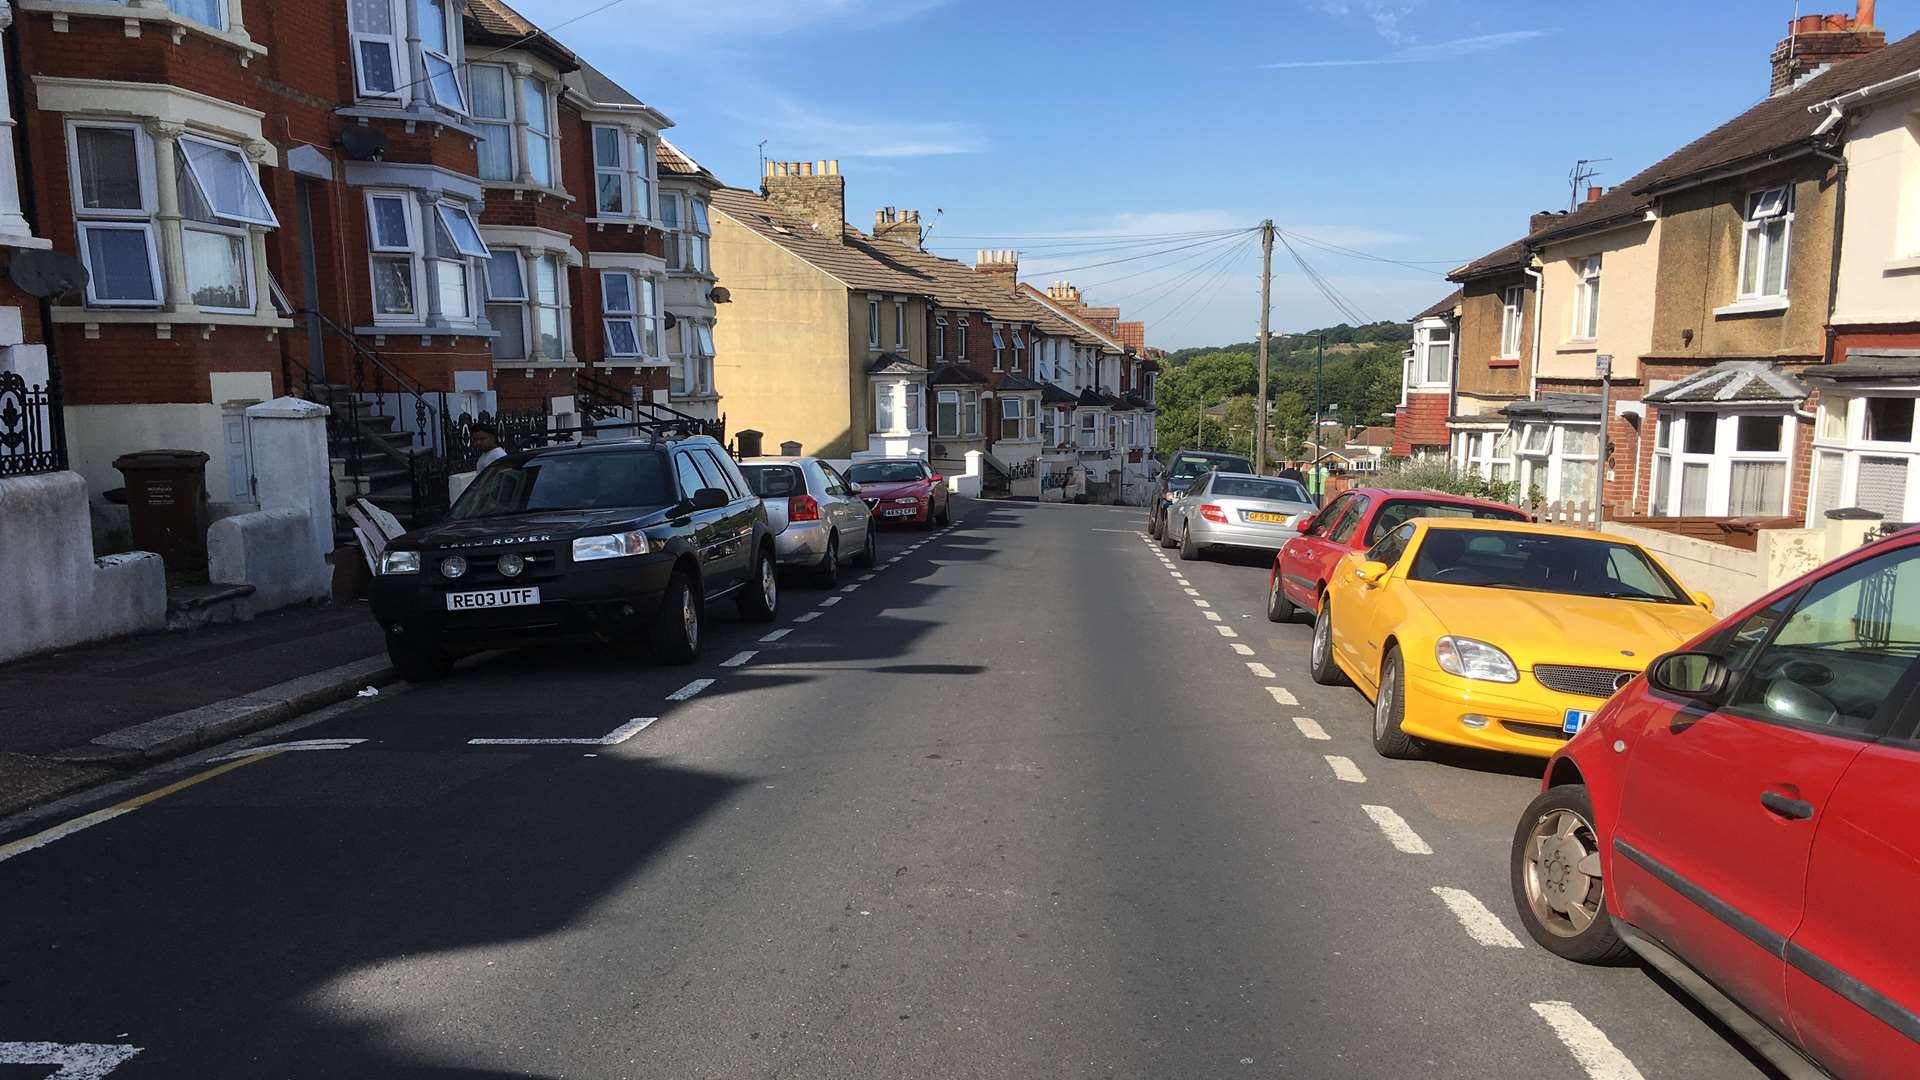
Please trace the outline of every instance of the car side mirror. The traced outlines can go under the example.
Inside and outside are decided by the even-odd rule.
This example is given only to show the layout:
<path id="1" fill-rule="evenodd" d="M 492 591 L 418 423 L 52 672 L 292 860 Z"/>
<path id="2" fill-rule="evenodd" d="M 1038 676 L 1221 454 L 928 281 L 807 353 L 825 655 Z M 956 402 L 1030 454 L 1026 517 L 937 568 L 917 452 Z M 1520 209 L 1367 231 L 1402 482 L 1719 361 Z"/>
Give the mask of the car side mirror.
<path id="1" fill-rule="evenodd" d="M 1392 568 L 1386 563 L 1377 561 L 1367 561 L 1361 563 L 1354 571 L 1354 577 L 1367 587 L 1377 587 L 1384 579 Z"/>
<path id="2" fill-rule="evenodd" d="M 1704 699 L 1717 697 L 1728 687 L 1731 673 L 1724 657 L 1713 653 L 1680 651 L 1659 656 L 1649 665 L 1646 673 L 1649 684 L 1656 690 L 1675 696 Z"/>
<path id="3" fill-rule="evenodd" d="M 1712 597 L 1708 594 L 1702 591 L 1695 590 L 1690 593 L 1691 598 L 1700 606 L 1711 614 L 1714 610 L 1714 602 Z"/>
<path id="4" fill-rule="evenodd" d="M 697 490 L 691 500 L 692 510 L 700 511 L 723 508 L 731 502 L 731 496 L 722 489 L 709 487 Z"/>
<path id="5" fill-rule="evenodd" d="M 852 494 L 857 495 L 861 492 L 861 486 L 858 482 L 846 481 L 846 489 Z"/>
<path id="6" fill-rule="evenodd" d="M 1298 532 L 1304 535 L 1311 530 L 1318 517 L 1318 513 L 1310 513 L 1301 517 L 1297 522 L 1295 527 Z"/>

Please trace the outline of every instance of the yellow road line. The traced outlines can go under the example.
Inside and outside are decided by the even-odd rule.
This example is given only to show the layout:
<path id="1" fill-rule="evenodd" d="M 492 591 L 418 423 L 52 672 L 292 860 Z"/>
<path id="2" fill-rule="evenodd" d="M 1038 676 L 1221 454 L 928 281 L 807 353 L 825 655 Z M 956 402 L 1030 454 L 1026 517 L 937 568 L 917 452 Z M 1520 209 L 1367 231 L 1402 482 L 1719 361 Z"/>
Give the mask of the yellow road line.
<path id="1" fill-rule="evenodd" d="M 167 796 L 236 769 L 277 755 L 283 751 L 276 749 L 264 749 L 261 753 L 234 760 L 116 804 L 87 814 L 20 839 L 0 846 L 0 863 L 90 827 L 123 815 Z"/>

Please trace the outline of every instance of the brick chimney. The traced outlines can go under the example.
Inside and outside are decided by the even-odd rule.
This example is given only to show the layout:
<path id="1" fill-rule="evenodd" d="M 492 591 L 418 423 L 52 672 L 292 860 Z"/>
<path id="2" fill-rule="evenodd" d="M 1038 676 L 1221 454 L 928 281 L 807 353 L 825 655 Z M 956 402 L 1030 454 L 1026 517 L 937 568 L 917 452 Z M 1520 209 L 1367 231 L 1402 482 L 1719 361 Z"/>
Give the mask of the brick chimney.
<path id="1" fill-rule="evenodd" d="M 1066 281 L 1057 281 L 1049 286 L 1047 290 L 1047 296 L 1068 309 L 1073 310 L 1083 306 L 1079 290 Z"/>
<path id="2" fill-rule="evenodd" d="M 977 254 L 975 270 L 991 279 L 1006 292 L 1013 293 L 1018 287 L 1018 261 L 1017 252 L 1010 250 L 980 250 Z"/>
<path id="3" fill-rule="evenodd" d="M 1807 79 L 1834 65 L 1878 50 L 1886 44 L 1885 32 L 1874 26 L 1875 0 L 1857 0 L 1856 13 L 1851 16 L 1840 14 L 1806 15 L 1790 21 L 1787 36 L 1774 49 L 1771 56 L 1770 96 L 1779 96 L 1792 90 Z"/>
<path id="4" fill-rule="evenodd" d="M 1606 188 L 1599 186 L 1589 186 L 1586 194 L 1585 203 L 1592 203 L 1597 201 L 1605 194 Z"/>
<path id="5" fill-rule="evenodd" d="M 874 238 L 881 240 L 887 240 L 918 249 L 922 246 L 923 233 L 917 210 L 899 210 L 893 207 L 888 207 L 875 211 Z"/>
<path id="6" fill-rule="evenodd" d="M 836 240 L 844 239 L 845 211 L 845 184 L 836 159 L 813 162 L 767 162 L 761 193 L 775 208 L 812 225 L 817 231 Z"/>
<path id="7" fill-rule="evenodd" d="M 1559 219 L 1565 216 L 1565 212 L 1555 211 L 1542 211 L 1530 215 L 1528 233 L 1530 235 L 1536 234 L 1556 224 Z"/>

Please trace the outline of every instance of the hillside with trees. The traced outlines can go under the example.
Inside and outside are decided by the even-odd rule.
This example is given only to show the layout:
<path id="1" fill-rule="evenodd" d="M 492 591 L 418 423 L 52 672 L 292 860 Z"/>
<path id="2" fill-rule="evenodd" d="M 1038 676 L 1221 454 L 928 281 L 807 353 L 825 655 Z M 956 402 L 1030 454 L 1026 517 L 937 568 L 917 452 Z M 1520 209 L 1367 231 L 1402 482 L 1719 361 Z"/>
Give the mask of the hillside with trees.
<path id="1" fill-rule="evenodd" d="M 1324 414 L 1352 426 L 1386 424 L 1399 399 L 1402 361 L 1412 337 L 1410 323 L 1377 323 L 1359 327 L 1343 324 L 1320 331 L 1272 336 L 1269 349 L 1270 445 L 1279 457 L 1298 451 L 1309 436 L 1315 407 L 1315 359 L 1324 334 L 1326 349 L 1319 401 L 1335 406 Z M 1158 442 L 1165 451 L 1193 445 L 1252 454 L 1255 404 L 1258 382 L 1257 343 L 1183 349 L 1166 356 L 1159 386 Z M 1203 417 L 1204 409 L 1224 406 L 1224 415 Z"/>

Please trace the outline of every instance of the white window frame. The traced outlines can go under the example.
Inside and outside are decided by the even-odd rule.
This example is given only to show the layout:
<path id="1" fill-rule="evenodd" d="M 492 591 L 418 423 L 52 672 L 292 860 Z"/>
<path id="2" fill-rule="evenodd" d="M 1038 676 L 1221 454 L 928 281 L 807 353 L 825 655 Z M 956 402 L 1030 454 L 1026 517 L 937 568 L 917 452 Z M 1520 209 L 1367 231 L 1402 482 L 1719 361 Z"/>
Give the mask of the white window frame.
<path id="1" fill-rule="evenodd" d="M 1003 327 L 997 323 L 991 323 L 990 329 L 993 345 L 993 352 L 991 368 L 994 372 L 1000 372 L 1004 370 L 1004 356 L 1006 348 L 1004 337 Z"/>
<path id="2" fill-rule="evenodd" d="M 1018 441 L 1026 437 L 1026 419 L 1024 398 L 1013 395 L 1003 395 L 999 398 L 1001 406 L 1001 422 L 999 426 L 997 441 Z M 1009 439 L 1005 434 L 1005 426 L 1008 421 L 1014 421 L 1016 434 Z"/>
<path id="3" fill-rule="evenodd" d="M 353 29 L 353 6 L 348 4 L 349 40 L 356 90 L 359 97 L 408 101 L 412 81 L 409 53 L 406 42 L 411 16 L 410 5 L 400 0 L 388 0 L 387 4 L 391 33 L 380 33 Z M 394 87 L 390 90 L 373 90 L 368 87 L 362 51 L 363 42 L 385 42 L 391 58 Z"/>
<path id="4" fill-rule="evenodd" d="M 645 356 L 645 344 L 641 334 L 639 309 L 641 305 L 638 290 L 641 284 L 638 275 L 626 270 L 601 270 L 600 275 L 602 306 L 602 320 L 605 355 L 610 358 L 633 359 Z M 621 325 L 626 326 L 634 343 L 632 350 L 621 350 L 615 346 L 615 328 Z M 617 308 L 611 294 L 610 284 L 616 281 L 624 282 L 627 296 L 626 306 Z"/>
<path id="5" fill-rule="evenodd" d="M 1428 328 L 1422 341 L 1420 384 L 1424 386 L 1441 386 L 1449 384 L 1452 376 L 1454 343 L 1451 325 Z M 1441 374 L 1436 379 L 1433 369 L 1437 349 L 1444 357 Z"/>
<path id="6" fill-rule="evenodd" d="M 1920 519 L 1920 401 L 1916 401 L 1916 419 L 1908 442 L 1870 441 L 1864 436 L 1868 409 L 1862 402 L 1871 398 L 1920 398 L 1920 391 L 1910 386 L 1850 388 L 1845 394 L 1822 392 L 1814 439 L 1806 524 L 1813 528 L 1826 524 L 1820 506 L 1828 499 L 1819 482 L 1822 456 L 1837 455 L 1841 458 L 1840 489 L 1829 508 L 1857 507 L 1859 471 L 1862 459 L 1904 459 L 1907 464 L 1907 481 L 1902 518 L 1909 520 Z M 1840 438 L 1831 434 L 1830 414 L 1833 404 L 1846 403 L 1840 426 L 1844 433 Z"/>
<path id="7" fill-rule="evenodd" d="M 428 49 L 422 35 L 423 72 L 416 85 L 424 90 L 424 98 L 434 105 L 464 115 L 468 114 L 466 88 L 462 79 L 462 46 L 464 34 L 460 10 L 465 5 L 454 0 L 411 0 L 409 15 L 417 18 L 437 5 L 443 24 L 448 51 L 444 53 Z M 435 59 L 446 65 L 446 76 L 457 99 L 451 103 L 440 100 L 441 87 L 433 69 Z"/>
<path id="8" fill-rule="evenodd" d="M 500 176 L 479 175 L 484 183 L 512 183 L 520 176 L 515 115 L 516 110 L 517 80 L 511 69 L 505 65 L 474 63 L 467 66 L 467 95 L 472 107 L 470 116 L 483 133 L 482 141 L 491 141 L 494 131 L 502 139 L 506 150 L 506 175 Z M 503 115 L 485 114 L 478 111 L 479 95 L 473 91 L 473 80 L 484 73 L 485 78 L 499 78 Z"/>
<path id="9" fill-rule="evenodd" d="M 906 321 L 906 301 L 896 299 L 893 304 L 894 326 L 894 349 L 899 350 L 905 350 L 907 346 Z"/>
<path id="10" fill-rule="evenodd" d="M 1097 412 L 1090 409 L 1078 411 L 1075 425 L 1077 434 L 1076 443 L 1079 449 L 1089 451 L 1100 449 L 1102 430 Z"/>
<path id="11" fill-rule="evenodd" d="M 495 359 L 518 363 L 531 357 L 533 328 L 529 284 L 529 276 L 526 253 L 522 249 L 499 248 L 493 249 L 495 256 L 510 255 L 514 265 L 518 295 L 495 294 L 491 269 L 482 269 L 482 275 L 486 290 L 486 307 L 511 306 L 519 309 L 520 339 L 519 356 L 499 357 L 495 349 Z M 505 332 L 494 322 L 495 343 L 505 340 Z"/>
<path id="12" fill-rule="evenodd" d="M 155 222 L 158 198 L 154 148 L 150 137 L 140 124 L 114 121 L 71 120 L 67 121 L 68 175 L 71 199 L 76 221 L 80 254 L 90 270 L 85 299 L 89 307 L 156 308 L 167 301 L 167 285 L 162 275 L 159 254 L 160 237 Z M 82 201 L 78 130 L 85 128 L 132 132 L 136 169 L 141 204 L 140 208 L 85 208 Z M 149 277 L 154 298 L 150 300 L 101 299 L 96 295 L 86 232 L 93 231 L 139 231 L 145 238 Z"/>
<path id="13" fill-rule="evenodd" d="M 905 418 L 908 434 L 925 434 L 927 430 L 925 411 L 925 400 L 926 386 L 922 383 L 909 381 L 905 385 L 907 411 Z"/>
<path id="14" fill-rule="evenodd" d="M 1574 267 L 1575 281 L 1573 301 L 1571 340 L 1584 342 L 1597 340 L 1600 313 L 1602 265 L 1602 255 L 1596 254 L 1578 259 Z"/>
<path id="15" fill-rule="evenodd" d="M 527 279 L 528 309 L 529 360 L 562 361 L 573 351 L 569 339 L 571 328 L 568 316 L 568 278 L 566 260 L 560 253 L 544 252 L 530 256 Z M 557 353 L 549 353 L 540 348 L 540 316 L 550 310 L 554 316 L 558 348 Z M 551 267 L 554 274 L 555 289 L 553 303 L 544 302 L 539 293 L 540 275 L 542 267 Z"/>
<path id="16" fill-rule="evenodd" d="M 962 364 L 966 364 L 968 357 L 968 340 L 969 318 L 961 315 L 958 322 L 957 339 L 957 359 Z"/>
<path id="17" fill-rule="evenodd" d="M 516 76 L 516 108 L 519 145 L 525 152 L 519 164 L 520 170 L 533 185 L 551 190 L 560 190 L 563 172 L 556 111 L 557 86 L 535 75 Z M 539 91 L 543 107 L 541 118 L 544 128 L 536 128 L 527 113 L 527 87 L 533 87 Z M 547 177 L 533 175 L 531 148 L 536 138 L 546 145 Z"/>
<path id="18" fill-rule="evenodd" d="M 711 226 L 707 201 L 697 195 L 689 195 L 685 202 L 688 218 L 683 234 L 687 249 L 687 258 L 682 261 L 685 269 L 698 274 L 710 274 L 710 246 Z"/>
<path id="19" fill-rule="evenodd" d="M 374 324 L 418 325 L 427 322 L 428 304 L 425 291 L 424 240 L 418 200 L 411 191 L 403 189 L 369 189 L 365 191 L 364 205 L 367 219 L 370 282 Z M 405 313 L 386 313 L 379 309 L 376 266 L 381 260 L 390 260 L 404 256 L 408 262 L 414 311 Z M 382 243 L 374 210 L 376 200 L 398 200 L 402 207 L 407 236 L 403 245 Z"/>
<path id="20" fill-rule="evenodd" d="M 663 191 L 659 195 L 657 221 L 666 235 L 665 260 L 668 270 L 677 271 L 686 268 L 681 247 L 683 231 L 685 227 L 684 204 L 678 192 Z M 665 212 L 670 205 L 672 209 L 672 218 L 670 224 Z"/>
<path id="21" fill-rule="evenodd" d="M 874 382 L 874 434 L 896 434 L 901 431 L 900 423 L 899 391 L 901 384 L 893 381 Z"/>
<path id="22" fill-rule="evenodd" d="M 1766 516 L 1784 515 L 1792 501 L 1795 424 L 1790 414 L 1781 410 L 1752 409 L 1732 411 L 1698 410 L 1678 405 L 1662 409 L 1655 422 L 1654 464 L 1649 478 L 1648 511 L 1651 516 L 1682 517 L 1684 478 L 1687 466 L 1704 466 L 1707 470 L 1705 500 L 1699 516 L 1722 517 L 1731 515 L 1731 485 L 1735 462 L 1746 462 L 1783 465 L 1785 473 L 1779 507 Z M 1767 418 L 1781 422 L 1781 447 L 1775 451 L 1742 451 L 1738 449 L 1739 420 L 1743 418 Z M 1703 421 L 1714 424 L 1715 440 L 1712 451 L 1692 452 L 1685 450 L 1688 428 Z"/>
<path id="23" fill-rule="evenodd" d="M 879 298 L 870 296 L 867 303 L 868 309 L 868 351 L 879 351 L 881 347 L 880 304 Z"/>
<path id="24" fill-rule="evenodd" d="M 935 319 L 934 352 L 934 360 L 939 361 L 944 361 L 946 353 L 946 338 L 948 323 L 945 315 L 937 315 Z"/>
<path id="25" fill-rule="evenodd" d="M 1501 336 L 1499 358 L 1505 360 L 1518 359 L 1520 355 L 1524 330 L 1525 287 L 1518 285 L 1512 285 L 1503 290 Z"/>
<path id="26" fill-rule="evenodd" d="M 1737 299 L 1741 301 L 1784 299 L 1788 296 L 1792 245 L 1791 238 L 1794 215 L 1793 188 L 1788 184 L 1750 193 L 1746 200 L 1742 226 Z M 1766 266 L 1774 240 L 1766 233 L 1769 226 L 1776 218 L 1782 222 L 1782 234 L 1778 242 L 1783 251 L 1781 258 L 1781 274 L 1778 291 L 1765 291 Z M 1749 246 L 1757 243 L 1761 245 L 1757 263 L 1759 283 L 1747 279 Z"/>
<path id="27" fill-rule="evenodd" d="M 626 128 L 616 125 L 594 124 L 589 127 L 594 178 L 593 183 L 594 217 L 630 218 L 640 216 L 635 213 L 633 173 L 631 161 L 635 146 Z M 605 177 L 611 177 L 618 182 L 619 209 L 611 211 L 601 204 L 601 185 Z M 601 139 L 603 132 L 611 136 L 618 160 L 610 164 L 601 161 Z"/>

